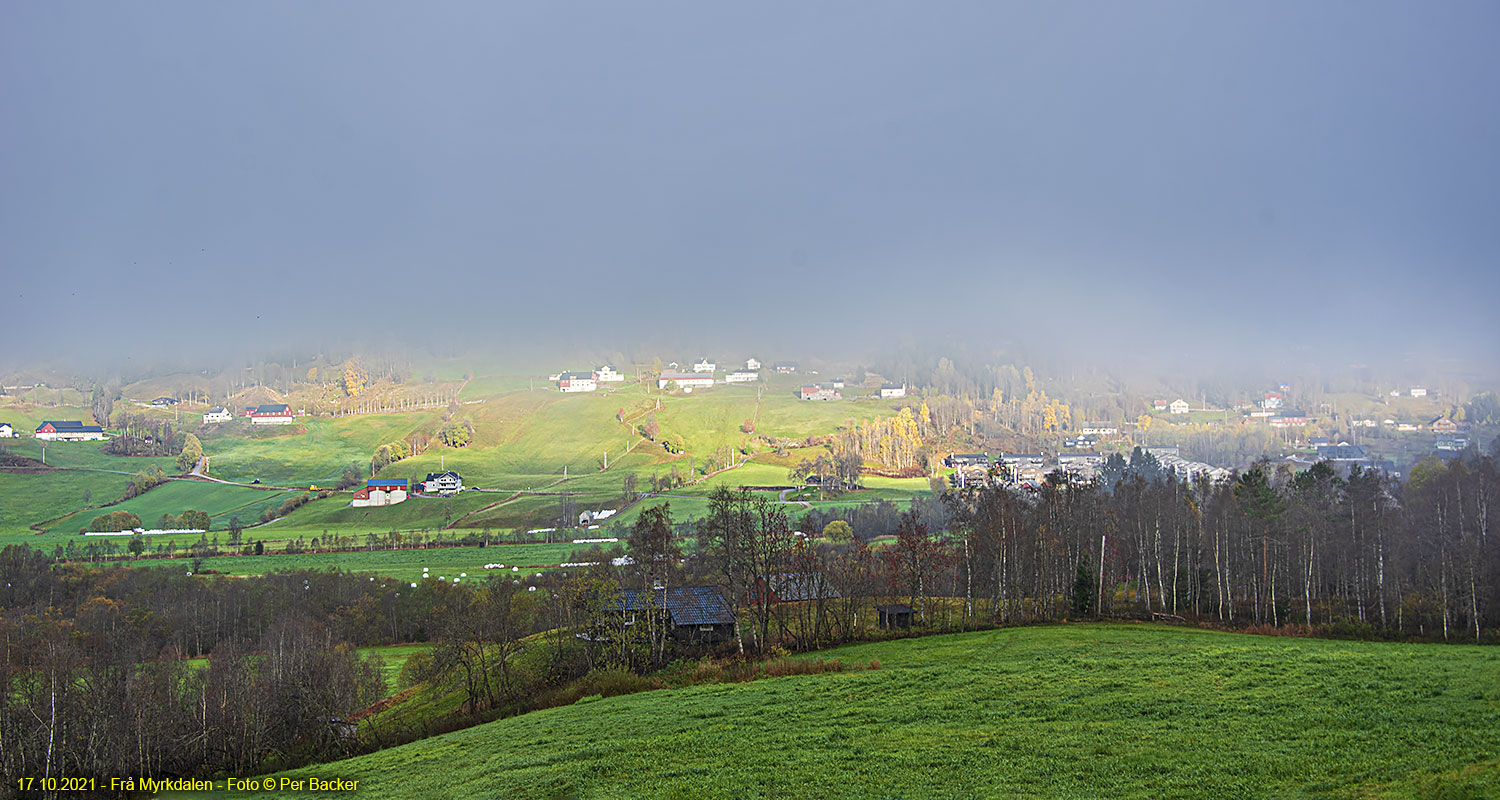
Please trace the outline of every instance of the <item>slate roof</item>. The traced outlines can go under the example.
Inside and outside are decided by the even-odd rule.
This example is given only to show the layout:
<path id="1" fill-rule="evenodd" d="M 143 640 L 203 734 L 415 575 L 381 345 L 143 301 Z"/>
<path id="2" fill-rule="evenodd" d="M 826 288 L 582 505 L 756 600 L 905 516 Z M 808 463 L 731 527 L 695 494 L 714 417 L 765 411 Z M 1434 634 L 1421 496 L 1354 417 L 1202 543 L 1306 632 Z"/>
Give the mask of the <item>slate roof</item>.
<path id="1" fill-rule="evenodd" d="M 594 380 L 594 373 L 590 372 L 565 372 L 560 374 L 559 381 L 585 380 Z"/>
<path id="2" fill-rule="evenodd" d="M 276 415 L 290 415 L 290 410 L 289 405 L 284 403 L 278 404 L 261 404 L 251 412 L 255 414 Z"/>
<path id="3" fill-rule="evenodd" d="M 460 479 L 460 476 L 454 470 L 441 473 L 428 473 L 426 479 L 426 480 L 430 481 L 447 476 L 451 476 L 455 479 Z"/>
<path id="4" fill-rule="evenodd" d="M 51 420 L 45 420 L 36 428 L 39 430 L 43 427 L 50 424 L 58 433 L 69 432 L 77 432 L 81 433 L 96 432 L 102 432 L 102 427 L 98 425 L 85 425 L 76 420 L 55 421 Z"/>
<path id="5" fill-rule="evenodd" d="M 717 589 L 711 586 L 686 586 L 664 589 L 640 590 L 627 589 L 620 592 L 624 611 L 637 611 L 647 606 L 647 600 L 656 607 L 665 607 L 675 625 L 681 626 L 723 624 L 732 624 L 735 618 L 732 610 Z"/>
<path id="6" fill-rule="evenodd" d="M 372 478 L 367 481 L 367 487 L 371 488 L 393 486 L 407 487 L 408 479 L 388 479 Z"/>

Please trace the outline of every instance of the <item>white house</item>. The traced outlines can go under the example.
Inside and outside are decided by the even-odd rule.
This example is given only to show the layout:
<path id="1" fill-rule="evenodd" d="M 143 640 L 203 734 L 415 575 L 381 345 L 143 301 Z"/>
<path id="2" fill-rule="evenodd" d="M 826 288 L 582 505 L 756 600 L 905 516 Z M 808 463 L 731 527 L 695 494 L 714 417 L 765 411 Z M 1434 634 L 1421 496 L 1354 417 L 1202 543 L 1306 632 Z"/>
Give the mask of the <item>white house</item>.
<path id="1" fill-rule="evenodd" d="M 233 415 L 225 407 L 216 407 L 211 409 L 203 415 L 203 423 L 207 424 L 231 421 Z"/>
<path id="2" fill-rule="evenodd" d="M 278 424 L 291 424 L 294 420 L 294 416 L 287 404 L 264 404 L 249 410 L 247 415 L 253 425 Z"/>
<path id="3" fill-rule="evenodd" d="M 725 378 L 725 383 L 738 383 L 753 382 L 758 379 L 758 372 L 746 370 L 738 370 L 733 372 L 728 373 Z"/>
<path id="4" fill-rule="evenodd" d="M 598 390 L 594 372 L 564 372 L 559 375 L 557 383 L 560 392 L 590 392 Z"/>
<path id="5" fill-rule="evenodd" d="M 698 373 L 707 373 L 712 374 L 716 369 L 716 363 L 712 362 L 705 358 L 693 364 L 693 372 Z"/>
<path id="6" fill-rule="evenodd" d="M 658 378 L 658 389 L 665 389 L 670 382 L 675 382 L 679 388 L 686 389 L 711 387 L 713 383 L 712 373 L 705 374 L 698 373 L 662 372 Z"/>
<path id="7" fill-rule="evenodd" d="M 596 381 L 600 383 L 613 382 L 622 382 L 625 378 L 610 365 L 603 365 L 595 368 L 593 373 Z"/>
<path id="8" fill-rule="evenodd" d="M 377 478 L 368 480 L 366 486 L 355 492 L 350 505 L 356 507 L 384 506 L 404 502 L 407 498 L 408 494 L 407 490 L 408 484 L 406 479 L 381 479 Z"/>
<path id="9" fill-rule="evenodd" d="M 897 398 L 906 396 L 906 388 L 904 384 L 885 383 L 879 388 L 879 395 L 882 399 Z"/>
<path id="10" fill-rule="evenodd" d="M 86 425 L 76 421 L 45 421 L 38 426 L 34 435 L 37 439 L 57 441 L 78 441 L 101 440 L 106 438 L 101 427 L 97 425 Z"/>
<path id="11" fill-rule="evenodd" d="M 752 357 L 746 360 L 745 365 L 745 369 L 749 371 L 757 371 L 761 369 L 762 363 L 757 359 Z"/>
<path id="12" fill-rule="evenodd" d="M 819 384 L 800 386 L 799 395 L 800 399 L 807 400 L 825 401 L 842 400 L 841 393 L 831 387 Z"/>
<path id="13" fill-rule="evenodd" d="M 422 491 L 431 494 L 452 494 L 462 491 L 463 485 L 459 474 L 452 471 L 441 473 L 429 473 L 422 484 Z"/>
<path id="14" fill-rule="evenodd" d="M 1176 415 L 1188 414 L 1190 410 L 1189 403 L 1180 398 L 1170 403 L 1169 408 L 1170 413 Z"/>
<path id="15" fill-rule="evenodd" d="M 1423 387 L 1412 387 L 1409 391 L 1411 397 L 1423 397 L 1427 396 L 1427 389 Z"/>
<path id="16" fill-rule="evenodd" d="M 10 423 L 0 422 L 0 438 L 11 438 L 15 436 L 13 429 Z"/>

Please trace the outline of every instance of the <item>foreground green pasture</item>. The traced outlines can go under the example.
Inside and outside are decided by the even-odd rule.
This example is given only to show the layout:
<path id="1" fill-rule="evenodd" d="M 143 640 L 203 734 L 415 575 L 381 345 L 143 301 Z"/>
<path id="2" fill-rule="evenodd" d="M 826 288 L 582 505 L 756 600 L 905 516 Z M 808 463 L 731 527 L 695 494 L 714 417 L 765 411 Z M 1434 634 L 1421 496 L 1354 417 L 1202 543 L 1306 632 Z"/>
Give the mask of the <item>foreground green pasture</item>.
<path id="1" fill-rule="evenodd" d="M 358 779 L 360 797 L 955 797 L 1495 797 L 1500 788 L 1500 652 L 1480 647 L 1346 642 L 1248 636 L 1158 626 L 1080 625 L 992 631 L 852 646 L 814 655 L 863 664 L 878 658 L 883 668 L 648 692 L 531 713 L 349 760 L 288 772 L 283 776 Z"/>
<path id="2" fill-rule="evenodd" d="M 469 579 L 479 580 L 496 570 L 484 570 L 484 564 L 495 563 L 520 566 L 523 570 L 530 566 L 558 564 L 567 561 L 570 552 L 585 546 L 568 543 L 476 546 L 324 553 L 213 556 L 203 559 L 202 570 L 228 575 L 257 575 L 278 571 L 339 569 L 345 572 L 370 572 L 381 576 L 408 581 L 420 579 L 425 566 L 434 580 L 440 576 L 451 580 L 466 572 Z M 137 562 L 150 567 L 188 570 L 192 560 L 185 558 Z"/>

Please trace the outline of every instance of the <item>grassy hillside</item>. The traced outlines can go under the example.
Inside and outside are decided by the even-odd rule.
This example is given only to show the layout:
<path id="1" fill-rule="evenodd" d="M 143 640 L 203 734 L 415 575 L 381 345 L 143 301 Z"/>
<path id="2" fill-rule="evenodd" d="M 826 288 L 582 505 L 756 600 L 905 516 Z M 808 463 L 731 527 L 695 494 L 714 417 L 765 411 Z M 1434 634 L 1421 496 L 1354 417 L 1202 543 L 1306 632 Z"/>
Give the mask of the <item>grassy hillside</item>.
<path id="1" fill-rule="evenodd" d="M 307 418 L 292 425 L 254 427 L 241 420 L 220 426 L 202 436 L 204 450 L 210 459 L 211 473 L 217 477 L 244 482 L 257 479 L 269 485 L 302 486 L 335 483 L 343 469 L 351 462 L 367 466 L 376 447 L 432 426 L 441 417 L 438 411 L 322 419 Z"/>
<path id="2" fill-rule="evenodd" d="M 745 419 L 756 419 L 756 434 L 795 438 L 828 433 L 849 419 L 894 413 L 891 405 L 878 402 L 808 403 L 795 398 L 795 378 L 783 377 L 769 387 L 723 386 L 693 394 L 664 396 L 630 382 L 599 393 L 560 394 L 547 382 L 509 376 L 480 377 L 465 384 L 454 418 L 474 425 L 473 444 L 457 449 L 435 444 L 424 453 L 388 466 L 381 475 L 419 480 L 431 471 L 458 470 L 468 485 L 504 491 L 568 490 L 579 509 L 619 508 L 626 474 L 635 474 L 644 488 L 652 474 L 665 475 L 673 469 L 687 479 L 691 465 L 703 470 L 709 456 L 723 457 L 727 448 L 755 447 L 755 437 L 739 430 Z M 431 410 L 334 418 L 306 417 L 292 425 L 255 427 L 241 420 L 198 429 L 213 476 L 240 482 L 261 481 L 265 486 L 331 486 L 350 462 L 366 468 L 376 447 L 415 433 L 433 434 L 443 423 L 444 411 Z M 269 528 L 247 532 L 248 539 L 334 529 L 344 534 L 454 526 L 503 530 L 557 525 L 561 500 L 534 494 L 511 499 L 500 493 L 464 496 L 448 501 L 415 500 L 388 509 L 350 509 L 344 495 L 308 504 Z M 0 477 L 1 496 L 39 497 L 40 502 L 23 509 L 6 502 L 0 512 L 0 536 L 26 534 L 28 525 L 120 498 L 123 480 L 51 475 Z M 139 513 L 145 523 L 195 507 L 209 512 L 221 529 L 233 515 L 248 525 L 284 497 L 250 489 L 165 486 L 120 507 Z M 173 458 L 115 458 L 100 453 L 98 443 L 58 443 L 47 447 L 47 463 L 68 468 L 133 472 L 158 466 L 175 473 Z M 751 463 L 682 491 L 700 497 L 715 485 L 777 484 L 786 482 L 786 465 Z M 662 435 L 682 439 L 688 452 L 673 456 L 616 418 L 622 408 L 629 418 L 654 409 Z M 44 417 L 88 417 L 85 408 L 40 408 L 14 405 L 2 409 L 27 426 Z M 50 537 L 75 532 L 94 515 L 87 510 L 57 523 Z M 42 443 L 23 438 L 9 444 L 16 453 L 39 458 Z M 685 500 L 678 519 L 702 515 L 702 501 Z"/>
<path id="3" fill-rule="evenodd" d="M 361 797 L 1211 797 L 1492 797 L 1500 793 L 1500 654 L 1479 647 L 1342 642 L 1262 637 L 1153 626 L 1088 625 L 1004 630 L 852 646 L 817 655 L 861 662 L 879 658 L 884 668 L 643 693 L 532 713 L 345 761 L 284 773 L 285 777 L 357 778 Z"/>

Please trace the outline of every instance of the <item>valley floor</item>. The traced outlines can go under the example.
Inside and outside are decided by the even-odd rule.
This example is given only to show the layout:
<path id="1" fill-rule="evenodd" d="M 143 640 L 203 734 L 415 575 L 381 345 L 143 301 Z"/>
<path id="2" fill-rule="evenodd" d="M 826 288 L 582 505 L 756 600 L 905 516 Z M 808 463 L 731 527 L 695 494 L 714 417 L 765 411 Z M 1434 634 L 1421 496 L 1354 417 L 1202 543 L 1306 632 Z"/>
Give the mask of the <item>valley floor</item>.
<path id="1" fill-rule="evenodd" d="M 854 645 L 809 656 L 881 663 L 883 668 L 666 690 L 596 700 L 506 719 L 376 753 L 274 776 L 357 780 L 359 798 L 578 797 L 1114 797 L 1497 797 L 1500 788 L 1500 650 L 1472 646 L 1351 642 L 1254 636 L 1156 625 L 1100 624 L 1009 629 Z M 296 796 L 303 792 L 257 791 L 259 797 Z"/>

